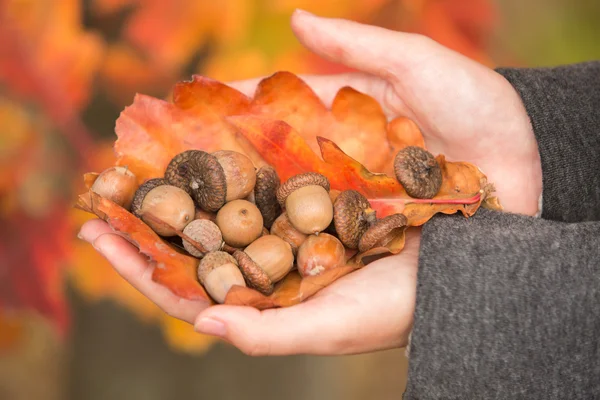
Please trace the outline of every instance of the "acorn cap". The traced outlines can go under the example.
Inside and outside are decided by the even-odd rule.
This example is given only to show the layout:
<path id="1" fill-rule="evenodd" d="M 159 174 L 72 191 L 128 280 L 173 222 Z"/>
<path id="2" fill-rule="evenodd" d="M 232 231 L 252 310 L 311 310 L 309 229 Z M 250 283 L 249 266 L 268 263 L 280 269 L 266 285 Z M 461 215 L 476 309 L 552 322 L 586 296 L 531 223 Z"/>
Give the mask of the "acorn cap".
<path id="1" fill-rule="evenodd" d="M 165 171 L 165 180 L 170 184 L 178 187 L 188 192 L 196 202 L 200 208 L 206 211 L 214 212 L 218 210 L 225 204 L 227 192 L 226 176 L 224 171 L 217 158 L 210 154 L 200 150 L 187 150 L 175 156 L 170 162 Z"/>
<path id="2" fill-rule="evenodd" d="M 408 221 L 406 216 L 402 214 L 394 214 L 383 218 L 378 221 L 367 230 L 362 236 L 359 242 L 358 248 L 360 252 L 364 252 L 379 245 L 385 245 L 381 242 L 395 229 L 403 227 L 407 225 Z"/>
<path id="3" fill-rule="evenodd" d="M 229 254 L 225 252 L 221 251 L 214 251 L 208 253 L 200 262 L 198 266 L 197 274 L 200 282 L 204 284 L 206 277 L 215 269 L 223 265 L 228 264 L 238 265 L 237 261 Z"/>
<path id="4" fill-rule="evenodd" d="M 256 184 L 254 190 L 254 201 L 263 216 L 263 223 L 269 230 L 275 220 L 281 213 L 281 207 L 277 198 L 277 190 L 280 184 L 280 180 L 274 168 L 268 165 L 260 168 L 257 173 L 256 180 Z"/>
<path id="5" fill-rule="evenodd" d="M 338 237 L 347 248 L 356 249 L 359 244 L 359 240 L 372 224 L 376 222 L 376 212 L 371 208 L 370 204 L 366 198 L 356 190 L 347 190 L 340 193 L 336 198 L 334 204 L 334 221 L 335 231 Z"/>
<path id="6" fill-rule="evenodd" d="M 416 146 L 408 146 L 397 153 L 394 162 L 394 170 L 396 177 L 410 196 L 416 198 L 433 198 L 438 192 L 442 184 L 442 173 L 440 165 L 432 154 L 423 148 Z"/>
<path id="7" fill-rule="evenodd" d="M 323 187 L 328 193 L 330 190 L 330 184 L 327 178 L 321 174 L 313 172 L 308 172 L 296 175 L 290 178 L 284 183 L 281 185 L 277 191 L 277 199 L 280 205 L 283 207 L 289 194 L 302 187 L 310 185 L 318 185 Z"/>
<path id="8" fill-rule="evenodd" d="M 154 178 L 146 181 L 136 190 L 131 206 L 131 210 L 132 214 L 138 218 L 142 218 L 140 212 L 142 207 L 143 201 L 147 193 L 158 186 L 167 185 L 167 183 L 164 179 L 160 178 Z"/>
<path id="9" fill-rule="evenodd" d="M 242 251 L 238 250 L 233 253 L 233 256 L 236 260 L 248 286 L 257 290 L 267 296 L 273 293 L 274 287 L 273 283 L 265 271 L 251 259 L 249 255 Z"/>

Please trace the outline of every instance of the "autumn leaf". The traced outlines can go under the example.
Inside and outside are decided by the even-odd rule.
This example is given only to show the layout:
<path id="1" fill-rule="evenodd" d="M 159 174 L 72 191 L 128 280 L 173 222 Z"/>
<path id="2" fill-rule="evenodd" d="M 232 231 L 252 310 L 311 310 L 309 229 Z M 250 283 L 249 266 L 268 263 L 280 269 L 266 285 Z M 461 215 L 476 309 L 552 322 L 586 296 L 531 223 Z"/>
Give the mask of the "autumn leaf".
<path id="1" fill-rule="evenodd" d="M 146 224 L 118 205 L 97 195 L 96 193 L 90 191 L 79 196 L 77 206 L 83 210 L 97 215 L 108 223 L 115 231 L 119 232 L 128 240 L 138 247 L 141 253 L 148 256 L 155 267 L 152 277 L 154 281 L 165 285 L 176 295 L 192 300 L 199 300 L 203 299 L 208 301 L 209 297 L 196 278 L 196 271 L 199 261 L 193 257 L 181 253 L 164 241 Z"/>

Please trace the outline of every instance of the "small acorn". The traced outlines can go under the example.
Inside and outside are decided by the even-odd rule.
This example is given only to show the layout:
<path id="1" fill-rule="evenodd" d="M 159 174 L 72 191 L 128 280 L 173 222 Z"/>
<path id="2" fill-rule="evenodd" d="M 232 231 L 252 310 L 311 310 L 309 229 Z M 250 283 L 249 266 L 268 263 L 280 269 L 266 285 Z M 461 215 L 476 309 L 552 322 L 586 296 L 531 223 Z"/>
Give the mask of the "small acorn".
<path id="1" fill-rule="evenodd" d="M 272 235 L 265 235 L 253 242 L 242 251 L 236 251 L 232 254 L 236 260 L 248 286 L 254 288 L 264 294 L 269 295 L 273 292 L 274 284 L 284 278 L 294 266 L 294 256 L 290 245 L 279 237 Z"/>
<path id="2" fill-rule="evenodd" d="M 358 248 L 359 240 L 371 225 L 377 221 L 376 212 L 372 209 L 370 204 L 366 198 L 356 190 L 347 190 L 340 193 L 336 198 L 334 204 L 334 220 L 335 232 L 341 241 L 347 248 L 354 249 Z"/>
<path id="3" fill-rule="evenodd" d="M 299 247 L 306 239 L 309 236 L 299 231 L 292 225 L 287 216 L 287 213 L 284 212 L 276 219 L 271 227 L 270 233 L 277 236 L 281 238 L 285 241 L 290 244 L 294 255 L 296 255 Z"/>
<path id="4" fill-rule="evenodd" d="M 402 214 L 392 214 L 379 220 L 374 224 L 364 233 L 360 239 L 358 247 L 360 252 L 364 252 L 378 246 L 385 246 L 391 239 L 390 235 L 393 235 L 394 230 L 402 228 L 407 226 L 408 220 L 406 216 Z"/>
<path id="5" fill-rule="evenodd" d="M 398 152 L 394 161 L 394 170 L 396 177 L 406 191 L 409 196 L 416 198 L 432 198 L 437 194 L 441 187 L 442 183 L 442 173 L 440 165 L 432 154 L 423 148 L 416 146 L 408 146 Z"/>
<path id="6" fill-rule="evenodd" d="M 225 243 L 233 247 L 240 248 L 248 245 L 261 236 L 263 229 L 263 218 L 257 206 L 246 200 L 239 199 L 226 203 L 218 212 L 216 218 L 216 223 L 221 231 Z"/>
<path id="7" fill-rule="evenodd" d="M 250 159 L 246 156 L 238 152 L 223 150 L 210 154 L 200 150 L 187 150 L 175 156 L 168 165 L 164 174 L 167 182 L 188 192 L 203 210 L 211 212 L 217 212 L 226 202 L 247 197 L 252 191 L 256 181 L 256 171 Z"/>
<path id="8" fill-rule="evenodd" d="M 333 205 L 329 193 L 330 186 L 327 178 L 319 173 L 309 172 L 293 176 L 280 186 L 277 192 L 277 197 L 280 204 L 284 205 L 288 217 L 293 226 L 299 231 L 305 234 L 317 234 L 327 228 L 333 220 Z"/>
<path id="9" fill-rule="evenodd" d="M 224 303 L 227 294 L 232 286 L 236 285 L 245 287 L 246 285 L 244 278 L 238 267 L 237 262 L 230 254 L 220 251 L 214 251 L 209 253 L 200 261 L 197 272 L 199 280 L 210 296 L 218 303 Z"/>
<path id="10" fill-rule="evenodd" d="M 188 223 L 194 219 L 195 211 L 195 206 L 193 201 L 187 193 L 178 187 L 167 185 L 163 179 L 156 178 L 147 181 L 138 188 L 134 197 L 131 208 L 132 213 L 137 217 L 141 219 L 148 225 L 158 234 L 162 236 L 174 236 L 177 234 L 175 230 L 182 231 Z M 167 227 L 157 222 L 156 219 L 163 222 L 173 228 Z M 147 217 L 146 214 L 152 215 Z"/>
<path id="11" fill-rule="evenodd" d="M 310 235 L 299 248 L 297 255 L 297 265 L 298 271 L 302 277 L 319 275 L 331 269 L 345 265 L 346 261 L 345 256 L 345 249 L 342 243 L 335 237 L 326 233 L 322 233 L 318 235 Z"/>
<path id="12" fill-rule="evenodd" d="M 128 168 L 121 166 L 115 166 L 107 169 L 100 173 L 92 185 L 90 190 L 94 192 L 100 196 L 109 200 L 128 210 L 130 209 L 133 198 L 138 187 L 136 177 Z"/>
<path id="13" fill-rule="evenodd" d="M 274 221 L 281 213 L 281 207 L 277 198 L 277 189 L 279 188 L 280 182 L 279 178 L 274 168 L 268 165 L 260 168 L 256 174 L 256 183 L 254 190 L 251 194 L 249 201 L 255 203 L 263 216 L 264 222 L 264 226 L 270 229 Z"/>
<path id="14" fill-rule="evenodd" d="M 205 251 L 202 251 L 197 248 L 191 243 L 184 239 L 183 240 L 183 246 L 192 256 L 200 258 L 204 257 L 207 252 L 217 251 L 222 249 L 224 243 L 221 232 L 217 225 L 212 221 L 205 219 L 196 219 L 191 222 L 184 228 L 183 233 L 202 247 Z"/>

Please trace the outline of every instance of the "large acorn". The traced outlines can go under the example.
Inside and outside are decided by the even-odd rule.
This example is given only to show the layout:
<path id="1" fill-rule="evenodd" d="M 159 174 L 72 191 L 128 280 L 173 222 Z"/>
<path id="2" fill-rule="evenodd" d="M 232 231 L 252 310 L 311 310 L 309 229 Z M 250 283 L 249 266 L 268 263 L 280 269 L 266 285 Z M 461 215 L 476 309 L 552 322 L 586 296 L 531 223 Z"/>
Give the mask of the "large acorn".
<path id="1" fill-rule="evenodd" d="M 441 187 L 442 183 L 442 173 L 440 165 L 432 154 L 426 150 L 417 146 L 408 146 L 398 152 L 394 161 L 394 169 L 396 177 L 410 196 L 416 198 L 432 198 L 437 194 Z"/>
<path id="2" fill-rule="evenodd" d="M 187 150 L 175 156 L 165 170 L 165 180 L 170 184 L 187 191 L 204 211 L 217 212 L 226 202 L 247 197 L 253 191 L 256 181 L 256 170 L 250 159 L 241 153 L 225 150 L 218 151 L 211 154 L 200 150 Z"/>
<path id="3" fill-rule="evenodd" d="M 334 205 L 334 224 L 337 235 L 345 247 L 352 249 L 358 248 L 359 241 L 368 228 L 377 221 L 376 212 L 372 209 L 368 200 L 356 190 L 347 190 L 342 192 L 335 198 Z"/>
<path id="4" fill-rule="evenodd" d="M 318 234 L 327 228 L 333 220 L 333 205 L 329 194 L 330 186 L 328 179 L 323 175 L 313 172 L 307 172 L 292 177 L 279 187 L 277 194 L 278 201 L 285 209 L 290 222 L 299 231 L 305 234 Z"/>

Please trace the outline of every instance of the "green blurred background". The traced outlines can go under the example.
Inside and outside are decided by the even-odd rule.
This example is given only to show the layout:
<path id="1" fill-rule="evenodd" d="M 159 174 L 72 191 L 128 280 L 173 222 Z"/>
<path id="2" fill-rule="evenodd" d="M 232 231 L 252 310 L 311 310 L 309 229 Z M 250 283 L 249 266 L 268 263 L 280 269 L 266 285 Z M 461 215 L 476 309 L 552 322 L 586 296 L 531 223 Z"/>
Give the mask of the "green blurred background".
<path id="1" fill-rule="evenodd" d="M 406 381 L 407 360 L 402 349 L 364 355 L 332 357 L 299 356 L 266 358 L 248 358 L 231 346 L 194 333 L 189 326 L 168 317 L 130 287 L 92 249 L 75 238 L 78 227 L 90 217 L 72 209 L 74 198 L 83 190 L 82 173 L 111 166 L 114 121 L 136 92 L 166 98 L 173 83 L 197 72 L 223 81 L 266 75 L 282 69 L 298 73 L 331 73 L 343 70 L 309 54 L 300 47 L 289 28 L 289 17 L 297 6 L 320 15 L 346 18 L 393 29 L 422 33 L 488 66 L 546 66 L 600 59 L 600 2 L 593 0 L 229 0 L 164 1 L 160 0 L 0 0 L 0 399 L 164 399 L 169 398 L 320 399 L 399 399 Z"/>

